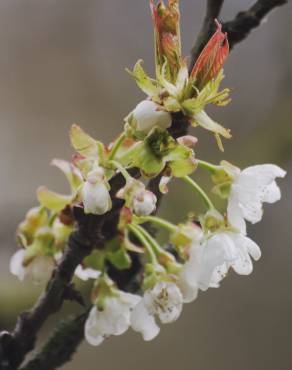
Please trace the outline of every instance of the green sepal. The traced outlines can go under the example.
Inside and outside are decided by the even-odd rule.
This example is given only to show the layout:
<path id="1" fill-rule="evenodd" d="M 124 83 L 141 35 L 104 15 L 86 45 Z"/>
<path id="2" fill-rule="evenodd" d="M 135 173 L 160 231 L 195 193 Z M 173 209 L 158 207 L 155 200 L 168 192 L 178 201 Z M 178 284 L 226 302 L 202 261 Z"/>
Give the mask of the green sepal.
<path id="1" fill-rule="evenodd" d="M 132 263 L 131 259 L 125 248 L 122 246 L 119 238 L 114 238 L 116 239 L 112 239 L 108 244 L 107 242 L 106 251 L 106 257 L 118 270 L 122 270 L 130 268 Z"/>
<path id="2" fill-rule="evenodd" d="M 183 177 L 192 173 L 196 170 L 197 166 L 192 149 L 186 147 L 185 145 L 177 144 L 175 148 L 171 150 L 169 154 L 165 158 L 171 170 L 172 176 L 177 177 Z"/>
<path id="3" fill-rule="evenodd" d="M 151 97 L 154 96 L 158 96 L 159 94 L 160 89 L 159 88 L 156 80 L 152 79 L 147 75 L 142 66 L 143 61 L 139 60 L 135 65 L 133 71 L 131 71 L 127 69 L 126 70 L 135 80 L 138 86 L 146 95 Z"/>
<path id="4" fill-rule="evenodd" d="M 138 167 L 140 169 L 144 176 L 149 178 L 154 177 L 158 174 L 163 170 L 165 165 L 161 157 L 159 158 L 151 148 L 148 144 L 147 142 L 141 142 L 141 143 L 137 149 L 136 153 L 137 154 L 133 156 L 132 160 L 132 164 L 134 167 Z"/>
<path id="5" fill-rule="evenodd" d="M 113 266 L 119 270 L 123 270 L 127 269 L 131 267 L 132 261 L 129 255 L 125 249 L 126 248 L 120 248 L 118 251 L 114 252 L 107 252 L 107 258 L 111 263 Z"/>
<path id="6" fill-rule="evenodd" d="M 100 250 L 93 250 L 93 252 L 83 260 L 82 264 L 84 268 L 91 268 L 95 270 L 102 271 L 104 268 L 105 256 L 105 252 Z"/>
<path id="7" fill-rule="evenodd" d="M 223 199 L 228 199 L 230 194 L 230 191 L 232 183 L 230 182 L 226 182 L 217 185 L 212 188 L 212 192 L 217 195 Z"/>

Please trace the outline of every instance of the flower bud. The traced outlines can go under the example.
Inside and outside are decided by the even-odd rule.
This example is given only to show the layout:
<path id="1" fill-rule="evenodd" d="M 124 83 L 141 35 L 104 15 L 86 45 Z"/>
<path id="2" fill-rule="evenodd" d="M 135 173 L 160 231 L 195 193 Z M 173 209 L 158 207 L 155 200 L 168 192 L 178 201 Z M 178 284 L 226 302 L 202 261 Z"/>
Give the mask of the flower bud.
<path id="1" fill-rule="evenodd" d="M 27 244 L 31 244 L 33 240 L 34 236 L 38 229 L 45 225 L 46 224 L 48 220 L 48 216 L 45 210 L 41 207 L 36 207 L 31 209 L 26 213 L 25 219 L 19 226 L 17 231 L 18 235 L 24 235 L 26 240 Z"/>
<path id="2" fill-rule="evenodd" d="M 87 214 L 94 214 L 101 215 L 109 211 L 112 205 L 110 196 L 108 188 L 106 183 L 104 179 L 104 170 L 100 167 L 88 173 L 87 181 L 84 184 L 81 192 L 84 208 L 84 212 Z"/>
<path id="3" fill-rule="evenodd" d="M 158 70 L 161 69 L 166 60 L 172 77 L 174 81 L 180 67 L 181 57 L 181 45 L 179 25 L 180 16 L 178 4 L 178 0 L 169 0 L 167 6 L 161 0 L 156 6 L 153 0 L 151 0 L 150 3 L 154 25 L 156 56 L 156 66 Z"/>
<path id="4" fill-rule="evenodd" d="M 177 141 L 179 144 L 184 145 L 190 148 L 194 148 L 198 141 L 199 140 L 195 137 L 191 135 L 184 135 L 186 136 L 179 137 L 177 140 Z"/>
<path id="5" fill-rule="evenodd" d="M 141 216 L 147 216 L 154 212 L 156 208 L 156 204 L 157 200 L 156 196 L 150 191 L 146 190 L 142 190 L 136 194 L 135 195 L 133 201 L 133 208 L 136 215 Z"/>
<path id="6" fill-rule="evenodd" d="M 144 100 L 137 105 L 132 114 L 132 123 L 135 129 L 146 134 L 151 131 L 153 127 L 157 126 L 163 129 L 167 129 L 171 126 L 172 120 L 171 114 L 165 111 L 161 110 L 162 108 L 158 105 L 152 101 Z"/>

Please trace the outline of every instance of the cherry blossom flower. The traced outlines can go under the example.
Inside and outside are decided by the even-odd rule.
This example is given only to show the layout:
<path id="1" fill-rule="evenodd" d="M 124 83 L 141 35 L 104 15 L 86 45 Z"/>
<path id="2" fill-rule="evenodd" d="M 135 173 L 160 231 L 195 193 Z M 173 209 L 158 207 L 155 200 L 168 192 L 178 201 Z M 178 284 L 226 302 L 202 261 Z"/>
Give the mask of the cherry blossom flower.
<path id="1" fill-rule="evenodd" d="M 252 258 L 257 261 L 261 256 L 261 252 L 257 244 L 247 237 L 239 233 L 224 230 L 216 233 L 210 237 L 203 241 L 195 243 L 191 246 L 188 260 L 185 264 L 180 274 L 178 283 L 183 295 L 185 304 L 191 302 L 197 297 L 199 289 L 204 291 L 211 287 L 219 287 L 219 283 L 226 275 L 230 267 L 237 273 L 241 275 L 247 275 L 251 273 L 253 269 Z"/>
<path id="2" fill-rule="evenodd" d="M 228 204 L 227 212 L 229 221 L 233 226 L 238 228 L 242 233 L 246 234 L 246 227 L 245 220 L 249 221 L 254 224 L 260 221 L 263 215 L 263 208 L 262 206 L 264 202 L 271 203 L 278 201 L 281 197 L 281 192 L 275 181 L 277 177 L 283 178 L 286 174 L 286 172 L 276 165 L 267 164 L 248 167 L 242 171 L 235 167 L 232 170 L 230 165 L 223 168 L 232 176 L 232 182 Z"/>

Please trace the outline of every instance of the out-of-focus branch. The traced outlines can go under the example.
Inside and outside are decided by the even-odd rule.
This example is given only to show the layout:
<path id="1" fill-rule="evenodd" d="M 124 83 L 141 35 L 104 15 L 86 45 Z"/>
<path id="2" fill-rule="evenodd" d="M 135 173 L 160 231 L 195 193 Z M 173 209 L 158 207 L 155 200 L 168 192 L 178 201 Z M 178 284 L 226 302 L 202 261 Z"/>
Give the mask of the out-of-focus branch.
<path id="1" fill-rule="evenodd" d="M 52 336 L 40 352 L 36 355 L 34 359 L 26 364 L 21 370 L 49 370 L 58 368 L 71 360 L 78 346 L 83 338 L 84 325 L 88 315 L 87 311 L 80 315 L 66 320 L 60 323 L 58 327 L 55 330 Z"/>
<path id="2" fill-rule="evenodd" d="M 4 347 L 4 354 L 12 369 L 17 368 L 23 361 L 27 353 L 33 349 L 35 345 L 37 335 L 43 324 L 49 316 L 59 311 L 66 297 L 67 288 L 69 287 L 76 268 L 91 251 L 93 247 L 99 240 L 99 234 L 101 220 L 97 217 L 91 216 L 85 216 L 80 220 L 78 229 L 71 234 L 68 244 L 61 261 L 54 273 L 45 290 L 36 303 L 34 307 L 30 310 L 21 314 L 18 319 L 14 330 L 10 335 L 10 339 L 5 349 Z"/>
<path id="3" fill-rule="evenodd" d="M 250 33 L 253 29 L 258 27 L 266 16 L 270 12 L 275 8 L 286 4 L 289 0 L 258 0 L 251 8 L 245 11 L 238 13 L 234 20 L 227 22 L 223 24 L 223 30 L 228 33 L 228 38 L 231 49 L 238 43 L 245 39 Z"/>

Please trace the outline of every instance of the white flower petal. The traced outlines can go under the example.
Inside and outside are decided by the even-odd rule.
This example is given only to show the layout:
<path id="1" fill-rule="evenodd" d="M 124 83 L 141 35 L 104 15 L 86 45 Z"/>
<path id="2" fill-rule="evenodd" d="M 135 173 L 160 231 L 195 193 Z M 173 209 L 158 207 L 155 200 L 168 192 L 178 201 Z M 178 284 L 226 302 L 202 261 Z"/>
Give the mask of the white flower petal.
<path id="1" fill-rule="evenodd" d="M 35 284 L 39 284 L 48 281 L 51 276 L 53 271 L 55 267 L 55 262 L 53 257 L 40 255 L 36 257 L 32 260 L 32 261 L 26 268 L 26 278 L 31 279 Z"/>
<path id="2" fill-rule="evenodd" d="M 228 233 L 233 240 L 236 247 L 238 251 L 238 257 L 231 264 L 232 268 L 240 275 L 250 275 L 253 270 L 253 264 L 250 256 L 257 260 L 261 257 L 261 253 L 260 249 L 257 244 L 247 237 L 243 235 L 234 233 Z"/>
<path id="3" fill-rule="evenodd" d="M 75 271 L 75 275 L 80 279 L 84 281 L 88 281 L 90 279 L 95 279 L 95 280 L 100 276 L 101 272 L 98 270 L 97 270 L 90 268 L 84 268 L 80 265 L 79 264 Z"/>
<path id="4" fill-rule="evenodd" d="M 271 203 L 271 204 L 276 202 L 280 200 L 281 198 L 281 193 L 280 189 L 276 183 L 275 181 L 273 182 L 265 188 L 263 195 L 263 202 Z"/>
<path id="5" fill-rule="evenodd" d="M 109 297 L 105 300 L 104 309 L 102 310 L 97 309 L 97 307 L 93 307 L 86 322 L 85 329 L 85 336 L 88 342 L 93 345 L 99 345 L 103 340 L 105 338 L 112 335 L 120 335 L 126 332 L 130 325 L 130 318 L 132 310 L 140 301 L 142 297 L 120 291 L 118 291 L 117 296 Z"/>
<path id="6" fill-rule="evenodd" d="M 84 206 L 84 212 L 87 214 L 94 214 L 101 215 L 107 212 L 111 209 L 111 205 L 112 205 L 110 196 L 108 190 L 106 186 L 103 182 L 99 182 L 94 184 L 88 181 L 86 181 L 83 186 L 82 191 L 82 198 Z"/>
<path id="7" fill-rule="evenodd" d="M 278 177 L 282 178 L 286 176 L 286 171 L 285 171 L 278 166 L 273 164 L 264 164 L 262 165 L 257 165 L 249 167 L 243 170 L 242 173 L 250 175 L 261 179 L 261 183 L 266 184 L 268 184 L 275 180 L 274 179 Z"/>
<path id="8" fill-rule="evenodd" d="M 22 249 L 18 251 L 11 257 L 10 264 L 10 271 L 11 273 L 19 278 L 19 280 L 23 281 L 25 277 L 25 269 L 23 266 L 23 261 L 25 253 L 25 251 L 26 250 Z"/>
<path id="9" fill-rule="evenodd" d="M 153 314 L 158 316 L 161 322 L 165 324 L 173 322 L 178 319 L 181 313 L 182 309 L 183 299 L 182 294 L 176 284 L 169 282 L 160 282 L 155 285 L 153 289 L 146 291 L 143 298 L 145 305 L 149 312 Z"/>
<path id="10" fill-rule="evenodd" d="M 263 210 L 262 206 L 263 202 L 273 203 L 281 198 L 280 190 L 275 182 L 275 178 L 285 176 L 286 172 L 277 166 L 268 164 L 249 167 L 233 178 L 235 179 L 231 187 L 231 192 L 228 207 L 228 215 L 230 223 L 234 226 L 239 228 L 240 232 L 245 232 L 241 218 L 242 217 L 251 222 L 256 223 L 260 221 L 263 215 Z"/>
<path id="11" fill-rule="evenodd" d="M 216 234 L 207 241 L 204 247 L 198 278 L 198 284 L 201 290 L 206 291 L 214 281 L 214 272 L 215 270 L 219 271 L 218 267 L 223 265 L 227 262 L 233 261 L 237 255 L 234 245 L 231 239 L 224 233 Z M 220 274 L 216 277 L 219 278 Z"/>
<path id="12" fill-rule="evenodd" d="M 85 333 L 84 331 L 86 341 L 93 346 L 97 346 L 101 344 L 103 342 L 104 338 L 100 333 L 100 329 L 98 324 L 97 315 L 97 308 L 93 307 L 90 312 L 89 316 L 85 324 Z"/>
<path id="13" fill-rule="evenodd" d="M 171 114 L 167 112 L 162 110 L 162 107 L 158 106 L 157 104 L 153 102 L 148 100 L 144 100 L 137 105 L 133 112 L 133 116 L 135 128 L 139 131 L 146 133 L 150 132 L 153 127 L 157 126 L 163 129 L 167 129 L 171 126 L 172 120 Z"/>
<path id="14" fill-rule="evenodd" d="M 16 276 L 22 281 L 27 280 L 31 281 L 36 284 L 39 284 L 48 281 L 55 267 L 55 261 L 53 257 L 41 255 L 36 256 L 27 266 L 23 266 L 23 262 L 25 255 L 25 249 L 21 249 L 12 256 L 10 263 L 10 270 L 12 274 Z"/>
<path id="15" fill-rule="evenodd" d="M 238 229 L 241 233 L 245 234 L 246 232 L 246 224 L 244 219 L 242 210 L 239 205 L 239 203 L 237 197 L 233 194 L 235 193 L 231 192 L 228 203 L 227 210 L 227 214 L 228 220 L 232 226 Z"/>
<path id="16" fill-rule="evenodd" d="M 155 323 L 155 318 L 150 314 L 145 306 L 143 301 L 141 301 L 134 309 L 131 315 L 131 326 L 133 330 L 141 333 L 145 341 L 149 341 L 152 340 L 159 334 L 160 330 L 159 326 Z"/>

